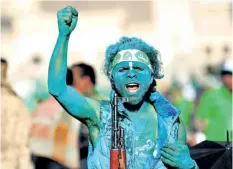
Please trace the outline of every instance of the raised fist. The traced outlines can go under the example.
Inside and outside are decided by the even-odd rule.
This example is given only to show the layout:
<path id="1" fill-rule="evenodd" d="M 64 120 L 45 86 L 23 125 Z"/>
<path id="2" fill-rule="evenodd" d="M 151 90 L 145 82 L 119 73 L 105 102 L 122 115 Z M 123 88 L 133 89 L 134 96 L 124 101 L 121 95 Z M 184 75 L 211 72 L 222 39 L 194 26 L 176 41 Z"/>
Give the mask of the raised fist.
<path id="1" fill-rule="evenodd" d="M 69 36 L 71 33 L 75 28 L 77 23 L 78 17 L 78 13 L 76 9 L 70 6 L 64 8 L 63 9 L 58 11 L 57 14 L 58 24 L 59 30 L 59 34 L 65 36 Z"/>

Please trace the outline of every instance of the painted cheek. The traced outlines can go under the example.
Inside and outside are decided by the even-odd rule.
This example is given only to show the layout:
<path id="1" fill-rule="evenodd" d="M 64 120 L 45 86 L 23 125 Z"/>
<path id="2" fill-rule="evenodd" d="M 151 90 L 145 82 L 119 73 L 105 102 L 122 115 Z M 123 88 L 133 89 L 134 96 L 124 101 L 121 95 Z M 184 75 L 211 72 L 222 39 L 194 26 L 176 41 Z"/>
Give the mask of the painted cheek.
<path id="1" fill-rule="evenodd" d="M 114 75 L 114 80 L 115 86 L 119 93 L 123 94 L 125 90 L 125 85 L 124 85 L 126 81 L 126 77 L 122 74 L 116 73 Z"/>
<path id="2" fill-rule="evenodd" d="M 151 83 L 152 83 L 153 79 L 154 78 L 152 78 L 150 73 L 144 73 L 146 74 L 142 74 L 142 75 L 138 77 L 139 81 L 143 83 L 140 84 L 140 94 L 139 92 L 140 97 L 143 97 L 146 92 L 147 92 L 149 88 Z"/>
<path id="3" fill-rule="evenodd" d="M 139 78 L 140 82 L 144 82 L 141 84 L 149 84 L 147 83 L 151 84 L 153 80 L 151 76 L 150 72 L 143 72 L 138 75 L 138 80 Z"/>
<path id="4" fill-rule="evenodd" d="M 140 84 L 140 90 L 138 92 L 138 99 L 140 99 L 147 91 L 149 87 L 152 82 L 153 79 L 152 79 L 150 71 L 144 70 L 146 71 L 136 72 L 138 71 L 133 71 L 133 74 L 137 75 L 135 76 L 137 80 Z M 113 74 L 115 86 L 118 91 L 121 95 L 123 95 L 127 97 L 130 93 L 128 91 L 125 86 L 126 83 L 129 79 L 128 74 L 127 72 L 123 73 L 122 73 L 115 71 Z"/>

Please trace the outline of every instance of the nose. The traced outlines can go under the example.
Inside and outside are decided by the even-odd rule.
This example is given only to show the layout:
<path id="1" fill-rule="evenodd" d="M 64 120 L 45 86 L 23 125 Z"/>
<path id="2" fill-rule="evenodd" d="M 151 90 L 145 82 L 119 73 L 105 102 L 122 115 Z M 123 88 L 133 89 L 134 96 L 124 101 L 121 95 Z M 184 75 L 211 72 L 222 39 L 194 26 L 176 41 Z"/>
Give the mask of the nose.
<path id="1" fill-rule="evenodd" d="M 136 77 L 136 74 L 134 70 L 130 70 L 127 76 L 130 78 L 132 78 Z"/>

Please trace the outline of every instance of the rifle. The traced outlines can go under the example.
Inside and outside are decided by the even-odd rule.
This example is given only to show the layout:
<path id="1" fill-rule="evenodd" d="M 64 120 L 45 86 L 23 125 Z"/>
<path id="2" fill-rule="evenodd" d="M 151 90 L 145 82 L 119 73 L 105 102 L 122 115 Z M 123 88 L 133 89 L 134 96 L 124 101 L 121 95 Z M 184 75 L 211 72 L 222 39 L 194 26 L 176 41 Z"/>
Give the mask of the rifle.
<path id="1" fill-rule="evenodd" d="M 118 97 L 116 93 L 114 96 L 113 102 L 112 117 L 112 140 L 110 154 L 110 169 L 126 169 L 126 152 L 124 144 L 124 130 L 121 126 L 119 130 L 118 113 L 118 100 L 122 97 Z M 127 101 L 127 98 L 122 98 L 126 101 Z"/>

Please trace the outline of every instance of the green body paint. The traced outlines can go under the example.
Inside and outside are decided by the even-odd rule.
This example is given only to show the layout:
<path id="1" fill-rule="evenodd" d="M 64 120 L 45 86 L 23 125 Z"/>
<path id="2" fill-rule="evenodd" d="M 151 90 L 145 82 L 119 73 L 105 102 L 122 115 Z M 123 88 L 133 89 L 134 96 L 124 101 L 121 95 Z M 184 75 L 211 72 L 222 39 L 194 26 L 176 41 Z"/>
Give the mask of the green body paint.
<path id="1" fill-rule="evenodd" d="M 130 98 L 128 103 L 129 103 L 133 105 L 138 104 L 142 101 L 145 94 L 148 90 L 153 79 L 150 69 L 144 64 L 140 62 L 132 62 L 132 69 L 130 69 L 129 63 L 127 60 L 116 65 L 113 70 L 112 75 L 115 85 L 117 91 L 121 96 Z M 127 87 L 129 84 L 136 84 L 135 87 L 131 87 L 132 89 L 136 89 L 134 90 L 128 90 Z M 129 89 L 130 89 L 130 87 L 129 85 Z"/>
<path id="2" fill-rule="evenodd" d="M 172 106 L 164 97 L 157 92 L 152 93 L 148 91 L 153 80 L 153 73 L 146 63 L 145 56 L 139 53 L 136 57 L 143 62 L 132 60 L 132 68 L 130 68 L 129 61 L 125 61 L 118 63 L 118 57 L 115 62 L 116 64 L 112 71 L 113 88 L 120 96 L 129 97 L 129 102 L 120 104 L 118 108 L 120 116 L 120 124 L 125 130 L 125 142 L 127 154 L 127 169 L 166 169 L 164 163 L 184 169 L 189 169 L 195 164 L 190 157 L 188 151 L 185 146 L 181 148 L 177 147 L 177 152 L 181 152 L 173 163 L 165 161 L 169 156 L 162 154 L 161 150 L 167 142 L 174 143 L 178 142 L 183 145 L 185 144 L 185 130 L 182 130 L 182 126 L 178 117 L 179 113 L 177 109 Z M 73 7 L 67 7 L 58 12 L 58 18 L 59 34 L 50 62 L 48 76 L 48 86 L 50 92 L 67 111 L 72 116 L 88 126 L 90 137 L 90 142 L 88 160 L 88 169 L 109 169 L 109 164 L 111 141 L 111 106 L 109 101 L 105 101 L 100 102 L 84 97 L 71 87 L 67 86 L 65 81 L 67 66 L 67 55 L 68 43 L 70 35 L 76 26 L 78 13 Z M 130 52 L 123 56 L 128 58 L 133 55 Z M 150 93 L 150 97 L 145 94 Z M 168 154 L 172 156 L 176 153 Z M 165 159 L 161 158 L 163 155 Z"/>

